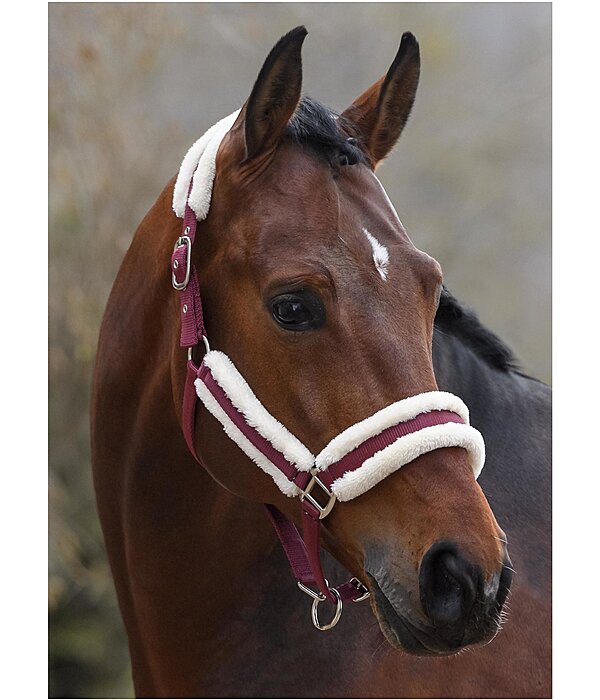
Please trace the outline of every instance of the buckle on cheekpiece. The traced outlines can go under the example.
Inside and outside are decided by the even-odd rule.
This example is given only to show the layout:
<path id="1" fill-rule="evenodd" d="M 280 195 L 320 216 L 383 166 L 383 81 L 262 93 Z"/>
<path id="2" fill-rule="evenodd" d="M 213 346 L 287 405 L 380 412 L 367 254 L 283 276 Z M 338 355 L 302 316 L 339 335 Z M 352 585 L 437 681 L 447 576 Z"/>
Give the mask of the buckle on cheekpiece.
<path id="1" fill-rule="evenodd" d="M 330 513 L 336 501 L 336 497 L 318 477 L 318 471 L 314 466 L 310 471 L 312 477 L 305 488 L 300 495 L 300 500 L 303 501 L 306 499 L 319 511 L 319 519 L 322 519 Z M 311 494 L 311 492 L 316 483 L 327 496 L 329 500 L 323 507 Z"/>
<path id="2" fill-rule="evenodd" d="M 187 286 L 189 282 L 191 270 L 191 256 L 192 242 L 189 235 L 184 235 L 178 238 L 173 249 L 172 262 L 172 285 L 176 291 L 183 291 Z M 177 281 L 176 273 L 181 262 L 185 262 L 185 276 L 182 282 Z M 183 261 L 178 254 L 181 248 L 185 248 L 184 259 Z M 189 232 L 189 227 L 186 227 L 186 234 Z"/>

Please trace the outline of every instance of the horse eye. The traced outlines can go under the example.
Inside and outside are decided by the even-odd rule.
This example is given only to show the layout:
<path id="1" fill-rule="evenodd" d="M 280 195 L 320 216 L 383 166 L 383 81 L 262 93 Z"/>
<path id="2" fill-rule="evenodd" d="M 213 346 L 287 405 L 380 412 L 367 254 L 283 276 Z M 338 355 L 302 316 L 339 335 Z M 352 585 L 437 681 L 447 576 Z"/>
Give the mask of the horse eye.
<path id="1" fill-rule="evenodd" d="M 314 294 L 306 293 L 285 294 L 280 295 L 271 300 L 270 305 L 272 316 L 279 326 L 287 330 L 301 331 L 319 328 L 324 323 L 324 310 L 320 301 Z"/>

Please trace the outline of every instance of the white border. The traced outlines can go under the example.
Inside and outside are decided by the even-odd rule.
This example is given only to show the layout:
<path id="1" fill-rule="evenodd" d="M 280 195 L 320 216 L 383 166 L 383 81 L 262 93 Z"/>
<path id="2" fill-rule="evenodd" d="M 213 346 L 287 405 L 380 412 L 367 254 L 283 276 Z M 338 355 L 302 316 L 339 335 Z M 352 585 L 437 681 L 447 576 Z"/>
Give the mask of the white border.
<path id="1" fill-rule="evenodd" d="M 3 338 L 0 348 L 2 365 L 5 369 L 2 384 L 4 398 L 2 416 L 3 454 L 2 553 L 5 564 L 1 587 L 2 625 L 8 655 L 3 665 L 2 692 L 10 698 L 46 697 L 48 690 L 48 397 L 48 364 L 44 357 L 48 334 L 48 244 L 47 225 L 48 195 L 44 180 L 48 171 L 48 24 L 46 3 L 16 3 L 3 9 L 5 31 L 0 51 L 3 67 L 3 92 L 8 98 L 2 117 L 4 133 L 11 136 L 3 141 L 2 190 L 3 194 L 4 266 L 1 278 Z"/>
<path id="2" fill-rule="evenodd" d="M 468 425 L 469 421 L 469 410 L 460 398 L 448 392 L 432 391 L 409 397 L 394 403 L 380 410 L 363 420 L 349 427 L 332 439 L 328 444 L 316 457 L 316 465 L 318 470 L 324 470 L 339 460 L 366 440 L 401 422 L 405 422 L 414 418 L 419 414 L 436 410 L 445 410 L 457 413 Z"/>
<path id="3" fill-rule="evenodd" d="M 284 495 L 292 497 L 300 495 L 300 489 L 286 478 L 284 474 L 261 452 L 251 443 L 230 419 L 201 379 L 196 379 L 195 384 L 197 394 L 206 408 L 221 424 L 228 437 L 258 466 L 272 478 Z"/>
<path id="4" fill-rule="evenodd" d="M 402 437 L 367 459 L 359 469 L 347 473 L 333 482 L 331 490 L 340 501 L 348 501 L 361 495 L 402 467 L 426 453 L 442 448 L 453 447 L 460 447 L 467 450 L 475 478 L 479 476 L 485 460 L 485 448 L 483 438 L 479 432 L 471 426 L 457 423 L 449 423 L 424 428 L 414 433 Z"/>

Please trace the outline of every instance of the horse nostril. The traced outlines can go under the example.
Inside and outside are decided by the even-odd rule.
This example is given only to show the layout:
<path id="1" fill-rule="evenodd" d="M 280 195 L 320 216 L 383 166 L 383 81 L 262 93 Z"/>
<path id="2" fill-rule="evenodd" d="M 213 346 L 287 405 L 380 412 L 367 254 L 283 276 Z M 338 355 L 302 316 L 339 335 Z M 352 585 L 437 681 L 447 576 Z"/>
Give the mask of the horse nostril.
<path id="1" fill-rule="evenodd" d="M 481 576 L 478 570 L 459 554 L 456 546 L 449 542 L 438 542 L 427 551 L 422 560 L 419 574 L 420 596 L 423 610 L 435 626 L 452 627 L 465 624 L 468 618 L 482 584 Z"/>

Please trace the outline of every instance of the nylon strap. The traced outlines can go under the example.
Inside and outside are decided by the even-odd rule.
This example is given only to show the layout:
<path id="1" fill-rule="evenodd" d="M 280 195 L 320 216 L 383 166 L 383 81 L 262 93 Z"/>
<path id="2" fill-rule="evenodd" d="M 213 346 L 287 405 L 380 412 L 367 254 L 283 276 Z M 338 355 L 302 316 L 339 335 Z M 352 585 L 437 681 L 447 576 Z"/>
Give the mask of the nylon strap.
<path id="1" fill-rule="evenodd" d="M 171 265 L 174 284 L 185 285 L 179 290 L 181 325 L 180 346 L 187 348 L 192 348 L 199 344 L 205 334 L 205 330 L 199 284 L 196 269 L 192 261 L 192 249 L 196 234 L 197 224 L 196 215 L 186 203 L 182 234 L 178 240 L 174 249 L 171 260 Z"/>

